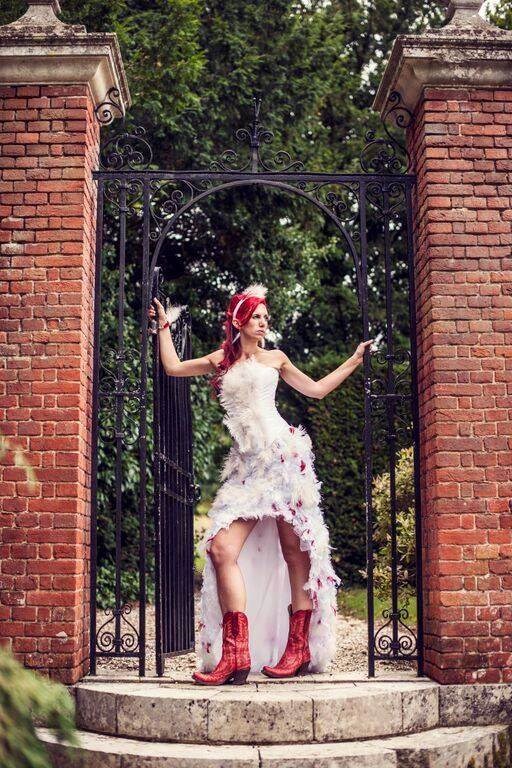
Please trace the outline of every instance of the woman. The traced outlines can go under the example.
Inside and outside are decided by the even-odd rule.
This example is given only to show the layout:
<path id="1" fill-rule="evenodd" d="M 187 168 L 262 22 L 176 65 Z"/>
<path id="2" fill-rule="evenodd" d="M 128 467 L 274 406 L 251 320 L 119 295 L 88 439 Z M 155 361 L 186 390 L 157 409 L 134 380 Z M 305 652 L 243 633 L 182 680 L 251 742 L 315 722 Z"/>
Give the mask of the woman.
<path id="1" fill-rule="evenodd" d="M 244 684 L 250 671 L 280 678 L 323 671 L 334 654 L 336 623 L 336 591 L 340 581 L 331 564 L 328 532 L 320 507 L 320 482 L 316 479 L 310 438 L 303 426 L 293 427 L 280 416 L 275 405 L 275 394 L 279 378 L 306 396 L 321 399 L 336 388 L 362 363 L 364 352 L 373 340 L 360 343 L 352 357 L 317 382 L 298 369 L 281 350 L 264 350 L 264 339 L 269 323 L 265 287 L 257 284 L 232 297 L 226 315 L 222 348 L 200 358 L 180 361 L 168 332 L 169 322 L 162 304 L 154 298 L 159 318 L 161 360 L 167 375 L 184 376 L 213 373 L 211 382 L 226 413 L 223 420 L 234 439 L 221 472 L 222 483 L 207 515 L 213 520 L 199 547 L 206 556 L 201 595 L 200 650 L 202 669 L 193 673 L 193 680 L 202 685 Z M 155 308 L 149 308 L 150 318 L 155 318 Z"/>

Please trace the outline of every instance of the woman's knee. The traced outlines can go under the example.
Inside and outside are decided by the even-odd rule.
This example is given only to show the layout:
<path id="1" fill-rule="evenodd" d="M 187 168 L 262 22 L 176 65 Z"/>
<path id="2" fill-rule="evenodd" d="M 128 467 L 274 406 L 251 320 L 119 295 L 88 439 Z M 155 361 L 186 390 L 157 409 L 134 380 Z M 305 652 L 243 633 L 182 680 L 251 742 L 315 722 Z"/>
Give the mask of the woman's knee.
<path id="1" fill-rule="evenodd" d="M 306 553 L 301 551 L 300 547 L 298 546 L 288 544 L 281 547 L 286 564 L 290 566 L 297 566 L 302 565 L 307 558 Z"/>
<path id="2" fill-rule="evenodd" d="M 307 554 L 301 550 L 299 540 L 295 541 L 291 540 L 281 542 L 281 547 L 283 556 L 288 566 L 302 566 L 307 558 Z"/>
<path id="3" fill-rule="evenodd" d="M 239 549 L 236 544 L 223 537 L 216 535 L 213 539 L 209 548 L 209 554 L 214 565 L 215 566 L 221 566 L 227 564 L 233 564 L 237 562 L 239 551 Z"/>
<path id="4" fill-rule="evenodd" d="M 278 522 L 279 533 L 281 549 L 284 558 L 288 566 L 302 566 L 308 554 L 300 549 L 300 539 L 293 529 L 291 524 L 280 518 Z"/>

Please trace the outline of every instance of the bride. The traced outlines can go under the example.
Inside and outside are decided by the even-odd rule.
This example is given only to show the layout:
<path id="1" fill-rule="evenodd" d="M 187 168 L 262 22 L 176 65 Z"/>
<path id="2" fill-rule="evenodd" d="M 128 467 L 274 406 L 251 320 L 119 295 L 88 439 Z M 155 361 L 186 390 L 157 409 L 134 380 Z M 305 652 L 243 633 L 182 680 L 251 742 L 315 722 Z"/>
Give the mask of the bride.
<path id="1" fill-rule="evenodd" d="M 225 339 L 220 348 L 203 357 L 180 361 L 169 333 L 169 319 L 162 304 L 156 298 L 148 313 L 152 320 L 158 313 L 159 343 L 162 365 L 169 376 L 212 374 L 211 383 L 226 414 L 223 421 L 234 440 L 220 474 L 221 483 L 208 514 L 212 522 L 199 547 L 205 558 L 201 595 L 200 648 L 201 669 L 193 672 L 193 680 L 202 685 L 244 684 L 250 671 L 281 678 L 323 671 L 334 654 L 337 610 L 336 593 L 340 581 L 331 564 L 328 530 L 321 509 L 320 483 L 316 478 L 311 440 L 303 426 L 292 426 L 283 419 L 275 406 L 275 393 L 280 378 L 303 395 L 321 399 L 338 387 L 362 363 L 365 350 L 374 339 L 360 343 L 352 356 L 317 382 L 298 369 L 282 350 L 264 350 L 264 339 L 269 323 L 265 287 L 257 283 L 231 297 L 224 325 Z"/>

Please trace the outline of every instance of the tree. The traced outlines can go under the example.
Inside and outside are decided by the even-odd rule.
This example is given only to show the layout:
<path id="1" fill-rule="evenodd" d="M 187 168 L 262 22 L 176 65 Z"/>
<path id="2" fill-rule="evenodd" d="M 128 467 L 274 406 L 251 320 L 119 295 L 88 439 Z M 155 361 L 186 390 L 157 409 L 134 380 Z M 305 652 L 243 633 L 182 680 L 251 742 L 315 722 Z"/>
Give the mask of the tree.
<path id="1" fill-rule="evenodd" d="M 65 22 L 84 23 L 90 31 L 116 31 L 119 37 L 133 99 L 126 126 L 143 125 L 154 150 L 156 168 L 204 168 L 233 142 L 233 131 L 251 119 L 253 95 L 263 96 L 261 119 L 276 134 L 272 146 L 263 147 L 268 157 L 282 147 L 304 162 L 307 170 L 357 171 L 367 128 L 378 127 L 378 117 L 369 110 L 391 44 L 396 35 L 441 22 L 442 10 L 426 0 L 281 0 L 271 3 L 255 3 L 250 0 L 83 0 L 67 0 L 61 17 Z M 315 366 L 321 376 L 321 361 L 341 360 L 361 338 L 360 310 L 355 297 L 354 269 L 346 243 L 318 211 L 298 198 L 246 186 L 235 192 L 214 195 L 180 222 L 163 247 L 161 260 L 172 301 L 189 304 L 193 315 L 193 354 L 202 354 L 218 346 L 222 316 L 231 292 L 255 280 L 268 284 L 275 344 L 284 348 L 300 366 Z M 203 379 L 192 382 L 195 418 L 196 480 L 213 494 L 221 433 L 219 408 L 208 399 L 208 385 Z M 374 278 L 371 289 L 372 330 L 381 331 L 385 323 L 381 258 L 382 235 L 378 224 L 372 225 L 370 265 Z M 403 261 L 403 244 L 398 236 L 395 293 L 398 345 L 407 345 L 407 281 Z M 140 306 L 141 271 L 136 262 L 125 292 L 130 321 L 127 325 L 127 340 L 136 347 L 145 309 Z M 134 551 L 126 553 L 132 568 L 138 557 L 133 539 L 137 473 L 127 466 L 124 481 L 125 544 Z M 117 268 L 115 247 L 105 249 L 106 283 L 115 285 Z M 0 23 L 19 17 L 25 4 L 13 1 L 0 10 Z M 105 500 L 111 492 L 112 459 L 105 459 L 101 472 Z M 100 529 L 100 548 L 106 558 L 113 549 L 107 523 Z M 105 318 L 104 340 L 115 340 L 115 307 Z M 129 225 L 130 252 L 135 255 L 141 234 L 134 220 Z M 362 503 L 363 487 L 353 483 L 349 508 Z M 300 421 L 318 405 L 301 400 L 297 416 Z M 318 443 L 319 465 L 329 466 Z M 358 531 L 351 550 L 362 547 Z M 285 400 L 292 404 L 292 396 L 282 392 Z M 108 131 L 120 130 L 116 122 Z"/>

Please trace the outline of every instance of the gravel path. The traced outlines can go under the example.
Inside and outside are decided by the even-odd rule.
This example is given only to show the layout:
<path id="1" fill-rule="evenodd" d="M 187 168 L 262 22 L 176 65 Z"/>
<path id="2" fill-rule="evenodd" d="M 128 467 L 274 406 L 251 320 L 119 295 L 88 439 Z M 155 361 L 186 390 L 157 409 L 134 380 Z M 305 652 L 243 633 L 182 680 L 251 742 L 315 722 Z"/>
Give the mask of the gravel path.
<path id="1" fill-rule="evenodd" d="M 352 672 L 367 673 L 367 626 L 366 621 L 338 614 L 336 655 L 326 671 L 335 673 L 340 672 Z M 146 643 L 147 675 L 155 674 L 155 643 L 154 608 L 149 605 L 146 612 Z M 121 671 L 137 673 L 138 659 L 99 659 L 97 664 L 98 675 Z M 197 666 L 195 653 L 188 653 L 166 660 L 165 672 L 192 672 Z M 376 672 L 413 669 L 413 663 L 402 661 L 398 662 L 377 662 Z M 134 607 L 127 618 L 136 628 L 138 625 L 138 608 Z M 196 639 L 199 635 L 197 624 L 199 620 L 199 594 L 195 596 Z M 107 619 L 103 611 L 98 611 L 97 625 L 98 629 Z M 124 631 L 129 629 L 123 622 Z M 113 624 L 109 624 L 105 629 L 110 629 Z"/>

